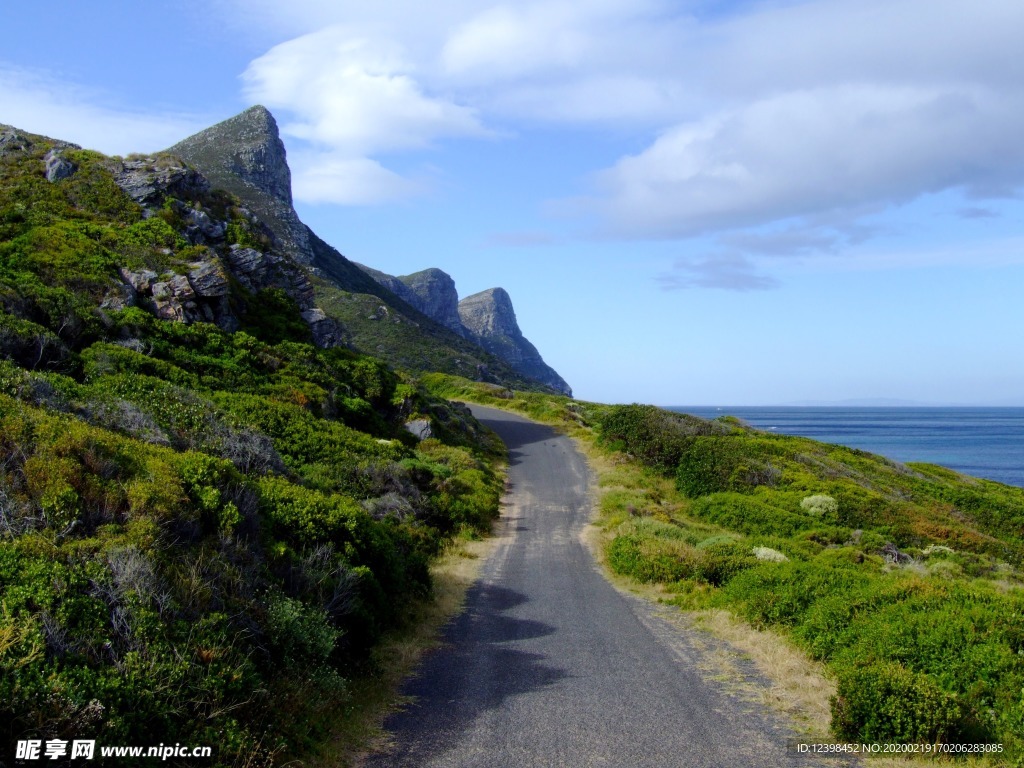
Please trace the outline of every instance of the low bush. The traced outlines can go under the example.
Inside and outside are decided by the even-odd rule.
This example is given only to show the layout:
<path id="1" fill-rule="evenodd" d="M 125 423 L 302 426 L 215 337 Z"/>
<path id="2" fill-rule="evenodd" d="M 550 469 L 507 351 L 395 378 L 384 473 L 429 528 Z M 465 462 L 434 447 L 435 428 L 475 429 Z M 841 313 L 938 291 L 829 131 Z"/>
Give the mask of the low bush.
<path id="1" fill-rule="evenodd" d="M 837 695 L 832 698 L 832 727 L 839 738 L 864 743 L 937 744 L 956 740 L 960 732 L 963 713 L 955 696 L 943 690 L 926 675 L 911 671 L 898 664 L 889 662 L 839 670 Z"/>

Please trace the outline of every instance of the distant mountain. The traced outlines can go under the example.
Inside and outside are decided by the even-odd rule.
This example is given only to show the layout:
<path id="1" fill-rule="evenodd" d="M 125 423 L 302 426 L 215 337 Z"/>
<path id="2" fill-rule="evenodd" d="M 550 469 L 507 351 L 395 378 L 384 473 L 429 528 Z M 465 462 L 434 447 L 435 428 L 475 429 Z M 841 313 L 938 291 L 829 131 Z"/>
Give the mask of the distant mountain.
<path id="1" fill-rule="evenodd" d="M 519 328 L 509 294 L 503 288 L 492 288 L 459 301 L 458 312 L 463 325 L 482 347 L 512 364 L 516 370 L 561 392 L 571 396 L 571 389 L 561 376 L 545 363 L 535 346 L 526 339 Z"/>
<path id="2" fill-rule="evenodd" d="M 571 391 L 562 379 L 542 363 L 523 366 L 522 360 L 541 359 L 532 346 L 518 350 L 517 343 L 499 344 L 468 332 L 460 318 L 454 280 L 440 269 L 430 269 L 397 279 L 375 269 L 353 263 L 302 223 L 292 205 L 291 176 L 284 147 L 273 115 L 263 106 L 253 106 L 238 115 L 202 131 L 166 149 L 166 154 L 179 157 L 207 178 L 212 188 L 221 188 L 236 196 L 272 232 L 273 248 L 308 269 L 318 307 L 341 326 L 352 345 L 384 359 L 397 368 L 413 371 L 439 371 L 522 389 L 552 390 L 569 395 Z"/>
<path id="3" fill-rule="evenodd" d="M 363 265 L 358 265 L 366 274 L 428 316 L 461 336 L 472 340 L 483 349 L 500 358 L 522 375 L 542 383 L 560 393 L 571 396 L 572 390 L 565 380 L 545 362 L 534 345 L 525 338 L 520 330 L 509 294 L 503 288 L 494 288 L 476 294 L 459 301 L 454 280 L 440 269 L 430 268 L 407 276 L 393 276 Z"/>
<path id="4" fill-rule="evenodd" d="M 873 407 L 877 408 L 892 407 L 907 408 L 912 407 L 952 407 L 956 404 L 928 402 L 904 399 L 890 398 L 854 398 L 850 399 L 828 401 L 824 400 L 809 400 L 784 403 L 783 406 L 802 407 Z"/>

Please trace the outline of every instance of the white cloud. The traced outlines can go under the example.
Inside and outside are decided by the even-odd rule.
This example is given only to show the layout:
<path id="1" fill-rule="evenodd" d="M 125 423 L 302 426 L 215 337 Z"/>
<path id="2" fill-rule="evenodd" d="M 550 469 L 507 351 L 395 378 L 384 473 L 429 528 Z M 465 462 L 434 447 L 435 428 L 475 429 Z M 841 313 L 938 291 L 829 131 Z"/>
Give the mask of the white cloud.
<path id="1" fill-rule="evenodd" d="M 708 3 L 631 0 L 489 2 L 445 0 L 427 6 L 403 0 L 382 4 L 297 0 L 285 6 L 272 0 L 231 0 L 250 15 L 303 33 L 254 61 L 245 75 L 249 96 L 284 112 L 284 131 L 329 156 L 314 181 L 297 179 L 297 194 L 333 200 L 323 189 L 346 190 L 356 186 L 341 179 L 328 183 L 329 169 L 379 180 L 373 200 L 389 200 L 413 190 L 385 166 L 391 153 L 417 151 L 442 141 L 500 134 L 525 136 L 537 124 L 610 128 L 647 146 L 594 174 L 590 191 L 566 206 L 611 237 L 662 239 L 733 233 L 722 245 L 723 273 L 740 270 L 739 254 L 832 252 L 870 234 L 863 216 L 952 188 L 973 199 L 1012 195 L 1024 185 L 1024 59 L 1018 52 L 1024 5 L 1017 0 L 819 0 L 742 4 L 708 15 Z M 778 237 L 779 222 L 789 222 L 802 237 Z M 769 244 L 765 227 L 777 230 Z M 355 200 L 347 191 L 336 199 Z"/>
<path id="2" fill-rule="evenodd" d="M 613 233 L 635 237 L 679 237 L 765 224 L 795 216 L 804 217 L 871 204 L 898 204 L 928 193 L 959 187 L 979 196 L 1005 194 L 1024 181 L 1024 94 L 1005 94 L 974 86 L 926 87 L 842 85 L 767 97 L 701 121 L 674 126 L 638 155 L 627 157 L 596 177 L 599 194 L 587 203 Z"/>
<path id="3" fill-rule="evenodd" d="M 325 154 L 320 162 L 307 162 L 308 171 L 298 173 L 294 179 L 295 197 L 309 202 L 374 203 L 405 196 L 418 186 L 384 167 L 370 155 L 424 148 L 441 139 L 487 135 L 474 110 L 442 96 L 429 95 L 415 77 L 417 68 L 397 41 L 370 38 L 348 27 L 335 26 L 280 44 L 250 64 L 243 76 L 247 97 L 274 110 L 284 110 L 283 133 L 302 141 L 302 150 L 308 154 L 315 149 Z"/>
<path id="4" fill-rule="evenodd" d="M 0 65 L 0 121 L 26 131 L 74 143 L 109 154 L 125 155 L 134 152 L 156 151 L 167 147 L 210 124 L 211 120 L 190 115 L 140 112 L 109 104 L 110 98 L 101 92 L 85 88 L 79 84 L 62 80 L 43 72 Z"/>
<path id="5" fill-rule="evenodd" d="M 247 96 L 272 108 L 282 108 L 297 118 L 285 125 L 286 134 L 356 154 L 422 148 L 438 138 L 485 135 L 474 110 L 442 97 L 428 95 L 415 78 L 416 67 L 397 42 L 363 37 L 346 27 L 332 27 L 279 45 L 252 63 L 243 75 Z"/>
<path id="6" fill-rule="evenodd" d="M 345 205 L 375 205 L 389 203 L 416 196 L 425 191 L 426 185 L 415 180 L 406 178 L 384 167 L 374 160 L 364 157 L 353 157 L 344 153 L 327 154 L 305 151 L 295 151 L 288 156 L 292 172 L 292 181 L 295 194 L 305 202 L 317 204 L 326 203 Z"/>

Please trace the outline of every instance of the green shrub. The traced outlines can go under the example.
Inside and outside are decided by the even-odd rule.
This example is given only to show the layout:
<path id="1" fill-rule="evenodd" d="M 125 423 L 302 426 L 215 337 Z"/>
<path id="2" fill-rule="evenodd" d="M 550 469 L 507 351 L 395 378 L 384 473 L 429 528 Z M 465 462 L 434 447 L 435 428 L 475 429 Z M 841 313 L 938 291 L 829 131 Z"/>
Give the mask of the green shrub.
<path id="1" fill-rule="evenodd" d="M 839 507 L 837 501 L 833 498 L 826 495 L 820 494 L 807 497 L 802 500 L 800 505 L 807 513 L 820 518 L 833 519 L 838 512 Z"/>
<path id="2" fill-rule="evenodd" d="M 720 492 L 697 499 L 690 508 L 693 515 L 728 529 L 751 535 L 774 535 L 784 537 L 790 537 L 810 525 L 808 520 L 779 508 L 771 506 L 752 497 L 734 492 Z"/>
<path id="3" fill-rule="evenodd" d="M 731 437 L 698 437 L 688 442 L 679 457 L 676 473 L 677 487 L 690 497 L 694 498 L 729 490 L 733 485 L 732 478 L 744 458 L 741 438 Z"/>
<path id="4" fill-rule="evenodd" d="M 333 651 L 340 633 L 329 624 L 327 614 L 322 610 L 311 607 L 298 600 L 279 593 L 273 593 L 267 596 L 268 633 L 275 653 L 280 655 L 285 665 L 296 665 L 315 666 L 326 661 Z"/>
<path id="5" fill-rule="evenodd" d="M 832 728 L 838 737 L 846 740 L 869 743 L 931 744 L 949 742 L 957 737 L 963 715 L 956 696 L 944 691 L 926 675 L 913 672 L 896 663 L 878 663 L 870 666 L 839 669 L 837 693 L 832 700 Z"/>
<path id="6" fill-rule="evenodd" d="M 667 472 L 672 471 L 692 444 L 694 436 L 721 433 L 728 428 L 688 415 L 674 413 L 650 406 L 632 405 L 612 407 L 599 423 L 599 430 L 602 442 L 611 447 L 632 454 L 645 464 Z"/>

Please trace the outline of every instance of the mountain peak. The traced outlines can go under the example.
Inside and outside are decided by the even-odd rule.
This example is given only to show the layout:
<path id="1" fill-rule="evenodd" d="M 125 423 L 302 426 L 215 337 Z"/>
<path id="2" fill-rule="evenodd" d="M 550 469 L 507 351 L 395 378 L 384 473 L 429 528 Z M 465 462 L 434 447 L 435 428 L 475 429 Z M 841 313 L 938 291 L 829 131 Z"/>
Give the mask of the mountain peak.
<path id="1" fill-rule="evenodd" d="M 463 324 L 473 335 L 488 337 L 499 335 L 513 337 L 522 335 L 518 325 L 511 299 L 505 288 L 495 287 L 477 293 L 463 299 L 459 304 L 458 310 Z"/>
<path id="2" fill-rule="evenodd" d="M 169 153 L 176 155 L 201 172 L 216 187 L 223 188 L 243 199 L 263 221 L 269 225 L 280 243 L 298 261 L 309 265 L 313 257 L 308 231 L 295 213 L 292 202 L 291 175 L 287 160 L 287 154 L 275 119 L 270 111 L 262 105 L 255 105 L 236 115 L 181 141 L 168 149 Z"/>
<path id="3" fill-rule="evenodd" d="M 284 145 L 281 139 L 276 121 L 268 109 L 257 104 L 234 116 L 181 141 L 167 150 L 196 166 L 207 176 L 230 173 L 290 206 L 292 202 L 291 177 Z"/>
<path id="4" fill-rule="evenodd" d="M 458 312 L 462 323 L 472 338 L 486 350 L 504 359 L 520 372 L 571 397 L 571 388 L 557 372 L 545 363 L 535 346 L 523 336 L 518 324 L 510 296 L 504 288 L 496 287 L 471 295 L 458 303 Z"/>

